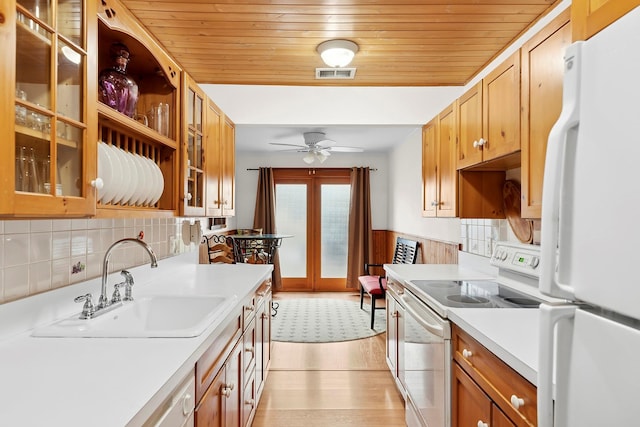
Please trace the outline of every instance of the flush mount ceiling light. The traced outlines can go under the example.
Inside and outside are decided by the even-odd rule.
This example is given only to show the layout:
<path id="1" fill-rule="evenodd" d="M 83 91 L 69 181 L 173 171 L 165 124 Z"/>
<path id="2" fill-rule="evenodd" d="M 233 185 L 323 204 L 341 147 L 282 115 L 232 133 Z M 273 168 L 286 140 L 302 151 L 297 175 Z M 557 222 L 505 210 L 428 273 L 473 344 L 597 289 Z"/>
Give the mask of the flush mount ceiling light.
<path id="1" fill-rule="evenodd" d="M 318 45 L 317 50 L 325 63 L 331 67 L 339 67 L 341 68 L 347 66 L 352 60 L 355 54 L 359 49 L 357 44 L 349 40 L 338 39 L 326 41 Z"/>

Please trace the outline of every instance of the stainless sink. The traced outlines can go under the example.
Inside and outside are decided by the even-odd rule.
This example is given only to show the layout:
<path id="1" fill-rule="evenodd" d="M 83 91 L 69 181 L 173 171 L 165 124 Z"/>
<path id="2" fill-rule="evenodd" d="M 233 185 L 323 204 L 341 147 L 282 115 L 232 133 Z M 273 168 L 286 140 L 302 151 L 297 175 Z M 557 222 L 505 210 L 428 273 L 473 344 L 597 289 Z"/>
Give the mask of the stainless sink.
<path id="1" fill-rule="evenodd" d="M 226 315 L 236 302 L 236 297 L 208 296 L 175 296 L 166 295 L 141 297 L 118 308 L 93 319 L 81 320 L 78 315 L 55 322 L 47 326 L 35 329 L 32 335 L 38 337 L 135 338 L 174 337 L 194 337 L 199 335 L 216 320 Z"/>

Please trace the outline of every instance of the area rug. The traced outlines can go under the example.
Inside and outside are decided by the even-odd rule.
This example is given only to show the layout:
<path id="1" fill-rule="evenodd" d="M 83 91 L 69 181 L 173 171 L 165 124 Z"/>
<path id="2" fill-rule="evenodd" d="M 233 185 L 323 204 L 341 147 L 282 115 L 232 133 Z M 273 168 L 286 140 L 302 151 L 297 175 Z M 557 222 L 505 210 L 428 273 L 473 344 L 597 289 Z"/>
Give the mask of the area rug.
<path id="1" fill-rule="evenodd" d="M 359 302 L 337 299 L 306 298 L 304 299 L 288 299 L 278 300 L 279 306 L 275 315 L 272 320 L 272 339 L 276 341 L 306 343 L 322 343 L 348 341 L 371 337 L 384 332 L 386 328 L 385 309 L 376 309 L 375 316 L 374 330 L 370 329 L 370 304 L 364 304 L 362 311 L 359 307 Z"/>

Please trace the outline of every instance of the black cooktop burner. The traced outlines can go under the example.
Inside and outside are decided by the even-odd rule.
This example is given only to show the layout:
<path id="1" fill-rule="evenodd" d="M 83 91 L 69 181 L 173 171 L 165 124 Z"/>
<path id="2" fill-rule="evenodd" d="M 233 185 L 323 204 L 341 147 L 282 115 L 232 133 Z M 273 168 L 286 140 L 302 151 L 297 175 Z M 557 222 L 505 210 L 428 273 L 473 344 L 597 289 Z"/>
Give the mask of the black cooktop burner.
<path id="1" fill-rule="evenodd" d="M 444 281 L 414 280 L 410 282 L 420 291 L 428 295 L 440 304 L 447 307 L 480 308 L 537 308 L 542 301 L 535 298 L 490 280 L 484 281 Z"/>

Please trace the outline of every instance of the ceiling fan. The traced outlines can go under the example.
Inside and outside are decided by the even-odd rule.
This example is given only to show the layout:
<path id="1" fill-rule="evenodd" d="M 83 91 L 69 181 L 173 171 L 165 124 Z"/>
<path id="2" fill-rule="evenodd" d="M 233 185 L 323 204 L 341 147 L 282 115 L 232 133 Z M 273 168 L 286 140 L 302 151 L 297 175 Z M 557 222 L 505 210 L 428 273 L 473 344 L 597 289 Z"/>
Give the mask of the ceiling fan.
<path id="1" fill-rule="evenodd" d="M 332 152 L 364 152 L 362 148 L 343 146 L 336 146 L 334 141 L 327 138 L 325 132 L 305 132 L 303 135 L 305 145 L 299 144 L 277 143 L 269 143 L 272 145 L 286 146 L 295 148 L 286 149 L 282 151 L 290 151 L 303 152 L 308 153 L 302 158 L 306 163 L 310 164 L 317 160 L 322 163 L 330 156 Z"/>

